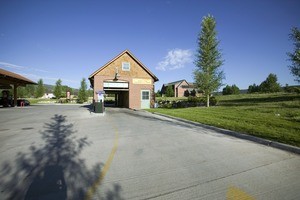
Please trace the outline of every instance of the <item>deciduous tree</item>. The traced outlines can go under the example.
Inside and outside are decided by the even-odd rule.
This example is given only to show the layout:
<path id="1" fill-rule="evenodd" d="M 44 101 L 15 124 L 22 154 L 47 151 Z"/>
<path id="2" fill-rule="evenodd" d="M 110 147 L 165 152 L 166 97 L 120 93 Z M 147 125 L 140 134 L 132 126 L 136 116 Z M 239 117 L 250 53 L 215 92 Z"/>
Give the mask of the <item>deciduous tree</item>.
<path id="1" fill-rule="evenodd" d="M 224 87 L 222 93 L 224 95 L 239 94 L 240 92 L 239 88 L 234 84 L 232 86 L 226 85 L 225 89 Z"/>
<path id="2" fill-rule="evenodd" d="M 58 99 L 61 97 L 62 93 L 62 83 L 61 79 L 58 79 L 56 82 L 56 84 L 54 90 L 54 94 L 57 100 Z"/>
<path id="3" fill-rule="evenodd" d="M 224 74 L 220 67 L 222 66 L 223 62 L 220 50 L 218 49 L 219 42 L 217 38 L 216 26 L 216 22 L 214 16 L 209 15 L 204 17 L 201 24 L 201 31 L 198 37 L 198 49 L 195 62 L 196 66 L 196 70 L 194 72 L 194 77 L 196 85 L 199 90 L 203 91 L 207 98 L 207 107 L 209 107 L 209 99 L 212 92 L 217 90 L 222 85 L 222 81 L 224 78 Z"/>
<path id="4" fill-rule="evenodd" d="M 290 52 L 286 54 L 288 55 L 290 59 L 289 59 L 292 63 L 289 67 L 290 70 L 292 75 L 295 76 L 295 81 L 299 82 L 300 84 L 300 31 L 297 27 L 293 27 L 291 31 L 293 32 L 290 34 L 290 38 L 293 42 L 294 46 L 294 50 L 291 54 Z"/>
<path id="5" fill-rule="evenodd" d="M 81 86 L 78 93 L 78 97 L 79 103 L 82 103 L 87 101 L 88 100 L 87 87 L 86 80 L 84 77 L 81 82 Z"/>
<path id="6" fill-rule="evenodd" d="M 45 88 L 43 82 L 43 80 L 41 79 L 39 79 L 38 84 L 35 95 L 36 98 L 39 98 L 43 96 L 45 92 Z"/>
<path id="7" fill-rule="evenodd" d="M 255 93 L 259 92 L 260 88 L 259 90 L 259 85 L 253 84 L 254 85 L 250 85 L 248 88 L 248 93 Z"/>
<path id="8" fill-rule="evenodd" d="M 279 92 L 281 89 L 280 85 L 277 81 L 277 77 L 276 74 L 272 74 L 272 72 L 266 79 L 265 81 L 264 81 L 260 84 L 259 89 L 261 92 L 268 93 Z"/>

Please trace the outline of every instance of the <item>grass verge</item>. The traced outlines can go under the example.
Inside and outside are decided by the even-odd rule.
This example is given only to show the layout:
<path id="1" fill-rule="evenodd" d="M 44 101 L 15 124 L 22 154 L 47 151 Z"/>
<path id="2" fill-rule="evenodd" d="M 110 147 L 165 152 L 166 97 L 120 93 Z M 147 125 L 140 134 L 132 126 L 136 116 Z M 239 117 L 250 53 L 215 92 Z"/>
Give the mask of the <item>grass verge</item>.
<path id="1" fill-rule="evenodd" d="M 227 96 L 218 96 L 219 104 L 218 106 L 208 108 L 204 107 L 199 107 L 175 109 L 150 109 L 147 111 L 160 113 L 193 121 L 239 132 L 252 135 L 263 138 L 288 144 L 300 147 L 300 94 L 288 94 L 280 93 L 278 94 L 233 95 Z"/>

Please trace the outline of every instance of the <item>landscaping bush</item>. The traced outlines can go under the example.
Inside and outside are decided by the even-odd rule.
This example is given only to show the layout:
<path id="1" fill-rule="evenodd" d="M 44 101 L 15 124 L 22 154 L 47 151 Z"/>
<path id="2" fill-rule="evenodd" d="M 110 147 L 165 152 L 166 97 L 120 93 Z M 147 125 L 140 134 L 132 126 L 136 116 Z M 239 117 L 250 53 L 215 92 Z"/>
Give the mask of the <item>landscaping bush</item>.
<path id="1" fill-rule="evenodd" d="M 167 109 L 174 108 L 180 108 L 195 107 L 206 106 L 206 98 L 202 97 L 197 97 L 189 96 L 187 100 L 171 100 L 173 101 L 167 100 L 161 100 L 157 102 L 158 108 L 169 108 Z M 211 97 L 210 100 L 210 104 L 211 106 L 215 106 L 217 104 L 217 100 L 215 97 Z"/>
<path id="2" fill-rule="evenodd" d="M 299 95 L 300 91 L 300 87 L 298 86 L 285 86 L 284 89 L 285 92 L 290 93 L 298 93 Z"/>
<path id="3" fill-rule="evenodd" d="M 211 106 L 216 106 L 217 104 L 217 99 L 214 97 L 210 97 L 210 103 L 209 101 L 210 105 Z"/>

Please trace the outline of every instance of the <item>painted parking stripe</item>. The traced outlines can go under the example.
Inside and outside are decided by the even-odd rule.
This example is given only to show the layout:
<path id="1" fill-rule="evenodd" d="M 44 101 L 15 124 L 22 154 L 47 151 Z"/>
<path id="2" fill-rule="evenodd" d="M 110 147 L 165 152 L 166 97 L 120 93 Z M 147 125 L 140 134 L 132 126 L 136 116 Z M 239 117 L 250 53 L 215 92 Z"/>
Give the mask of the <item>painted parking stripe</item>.
<path id="1" fill-rule="evenodd" d="M 99 176 L 99 177 L 92 185 L 88 190 L 85 197 L 85 200 L 91 200 L 97 188 L 101 183 L 109 169 L 112 162 L 114 158 L 114 156 L 117 150 L 118 145 L 118 141 L 119 135 L 117 129 L 115 129 L 115 134 L 114 145 L 108 158 Z"/>
<path id="2" fill-rule="evenodd" d="M 227 192 L 227 198 L 225 199 L 230 200 L 255 200 L 255 198 L 253 198 L 253 197 L 242 190 L 236 187 L 232 187 L 234 186 L 230 187 L 229 188 Z"/>

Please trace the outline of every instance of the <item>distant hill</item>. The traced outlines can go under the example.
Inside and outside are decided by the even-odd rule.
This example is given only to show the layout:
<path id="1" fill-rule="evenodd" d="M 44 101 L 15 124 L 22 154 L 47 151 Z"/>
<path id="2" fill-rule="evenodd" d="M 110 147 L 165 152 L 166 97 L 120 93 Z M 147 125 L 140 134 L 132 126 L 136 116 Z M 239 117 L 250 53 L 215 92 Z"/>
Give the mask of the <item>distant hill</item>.
<path id="1" fill-rule="evenodd" d="M 53 93 L 54 89 L 55 86 L 46 84 L 44 84 L 46 94 L 47 93 Z"/>
<path id="2" fill-rule="evenodd" d="M 52 85 L 44 84 L 46 94 L 47 93 L 53 93 L 54 91 L 55 85 Z M 70 88 L 72 89 L 72 93 L 76 95 L 78 94 L 79 89 L 74 88 Z M 64 84 L 62 87 L 66 87 Z"/>

